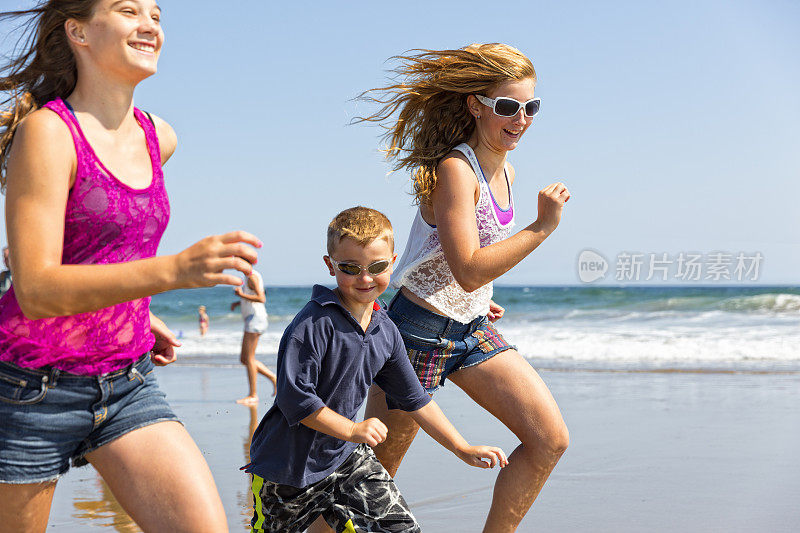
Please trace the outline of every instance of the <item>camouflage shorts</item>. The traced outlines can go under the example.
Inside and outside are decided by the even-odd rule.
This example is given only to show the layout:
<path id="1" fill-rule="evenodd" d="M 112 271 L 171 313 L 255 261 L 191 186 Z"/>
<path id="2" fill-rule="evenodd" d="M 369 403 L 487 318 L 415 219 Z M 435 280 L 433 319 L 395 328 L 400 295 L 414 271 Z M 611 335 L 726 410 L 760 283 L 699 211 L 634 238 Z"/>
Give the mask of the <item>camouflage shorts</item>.
<path id="1" fill-rule="evenodd" d="M 417 532 L 421 531 L 407 504 L 388 473 L 379 462 L 371 448 L 365 444 L 360 444 L 338 469 L 325 478 L 304 488 L 298 488 L 268 481 L 253 474 L 254 515 L 251 521 L 252 531 L 256 533 L 266 532 L 285 533 L 305 531 L 319 515 L 338 533 Z"/>

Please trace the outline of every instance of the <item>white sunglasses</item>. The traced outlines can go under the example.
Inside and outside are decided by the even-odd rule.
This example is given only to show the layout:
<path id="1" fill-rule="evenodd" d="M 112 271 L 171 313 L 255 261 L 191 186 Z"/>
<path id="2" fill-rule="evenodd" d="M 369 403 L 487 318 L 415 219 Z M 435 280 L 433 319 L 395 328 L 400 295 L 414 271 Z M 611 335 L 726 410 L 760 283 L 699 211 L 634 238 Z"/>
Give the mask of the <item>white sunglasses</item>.
<path id="1" fill-rule="evenodd" d="M 523 103 L 509 97 L 500 97 L 492 99 L 481 95 L 474 95 L 480 102 L 489 107 L 492 107 L 494 113 L 499 116 L 506 117 L 510 117 L 514 116 L 519 112 L 520 108 L 524 108 L 524 112 L 527 117 L 532 117 L 536 115 L 540 108 L 540 98 L 534 98 Z"/>

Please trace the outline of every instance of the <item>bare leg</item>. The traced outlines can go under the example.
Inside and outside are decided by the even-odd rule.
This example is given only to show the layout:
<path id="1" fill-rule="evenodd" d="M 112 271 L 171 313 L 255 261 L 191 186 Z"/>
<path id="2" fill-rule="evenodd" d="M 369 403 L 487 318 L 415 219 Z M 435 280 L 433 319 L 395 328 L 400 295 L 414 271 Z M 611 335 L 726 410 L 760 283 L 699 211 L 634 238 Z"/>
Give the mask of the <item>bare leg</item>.
<path id="1" fill-rule="evenodd" d="M 391 476 L 395 476 L 402 460 L 412 443 L 419 429 L 419 425 L 405 412 L 401 410 L 389 410 L 386 403 L 385 394 L 377 385 L 373 385 L 370 389 L 364 418 L 376 417 L 383 421 L 388 430 L 387 439 L 373 448 L 378 459 Z"/>
<path id="2" fill-rule="evenodd" d="M 0 484 L 0 521 L 2 532 L 15 533 L 38 533 L 46 531 L 56 481 L 45 483 L 23 484 Z"/>
<path id="3" fill-rule="evenodd" d="M 484 529 L 484 533 L 514 532 L 538 495 L 551 472 L 568 446 L 569 435 L 559 409 L 548 388 L 528 362 L 514 350 L 507 350 L 479 365 L 459 370 L 450 376 L 450 380 L 461 388 L 482 407 L 501 421 L 520 439 L 521 443 L 509 457 L 509 464 L 500 471 L 495 486 L 492 504 Z"/>
<path id="4" fill-rule="evenodd" d="M 237 403 L 244 404 L 254 404 L 258 402 L 257 389 L 257 378 L 259 371 L 255 357 L 255 353 L 260 335 L 252 332 L 244 332 L 241 349 L 240 362 L 245 366 L 247 374 L 249 389 L 249 395 L 236 401 Z"/>
<path id="5" fill-rule="evenodd" d="M 276 392 L 277 382 L 277 378 L 276 374 L 271 371 L 266 365 L 256 359 L 255 358 L 255 363 L 257 367 L 258 373 L 268 378 L 272 383 L 273 387 L 273 391 L 272 395 L 275 396 Z"/>
<path id="6" fill-rule="evenodd" d="M 228 531 L 224 510 L 211 473 L 200 451 L 181 424 L 170 421 L 158 423 L 135 430 L 89 453 L 86 457 L 102 476 L 123 508 L 144 531 L 163 532 L 202 532 L 215 533 Z"/>

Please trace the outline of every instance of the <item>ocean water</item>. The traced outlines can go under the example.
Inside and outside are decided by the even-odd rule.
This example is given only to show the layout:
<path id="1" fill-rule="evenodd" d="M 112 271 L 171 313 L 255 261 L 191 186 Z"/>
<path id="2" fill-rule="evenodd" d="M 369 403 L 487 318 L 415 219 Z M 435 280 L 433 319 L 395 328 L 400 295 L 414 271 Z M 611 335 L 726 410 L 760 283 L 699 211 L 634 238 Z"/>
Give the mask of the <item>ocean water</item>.
<path id="1" fill-rule="evenodd" d="M 495 286 L 495 301 L 506 308 L 506 315 L 496 324 L 501 332 L 536 368 L 606 370 L 694 370 L 770 372 L 800 371 L 800 287 L 596 287 L 579 286 L 549 287 Z M 203 365 L 237 365 L 241 341 L 242 321 L 239 311 L 230 312 L 230 304 L 237 300 L 229 288 L 217 288 L 176 291 L 154 296 L 151 309 L 180 336 L 183 346 L 179 351 L 180 364 Z M 303 287 L 267 287 L 267 309 L 270 315 L 269 330 L 261 337 L 257 352 L 260 359 L 273 366 L 282 331 L 311 296 L 311 286 Z M 200 338 L 197 325 L 197 306 L 207 306 L 211 324 L 208 335 Z M 388 302 L 393 293 L 386 293 L 382 299 Z"/>

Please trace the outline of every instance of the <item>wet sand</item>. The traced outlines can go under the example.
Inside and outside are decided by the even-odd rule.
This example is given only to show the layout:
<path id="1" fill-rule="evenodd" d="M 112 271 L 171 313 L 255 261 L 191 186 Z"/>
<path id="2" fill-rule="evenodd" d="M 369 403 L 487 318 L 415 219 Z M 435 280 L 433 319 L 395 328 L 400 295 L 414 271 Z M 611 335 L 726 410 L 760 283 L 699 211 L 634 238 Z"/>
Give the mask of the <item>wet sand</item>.
<path id="1" fill-rule="evenodd" d="M 800 530 L 800 374 L 602 372 L 541 370 L 560 406 L 571 432 L 571 445 L 518 531 L 617 532 L 666 531 L 787 532 Z M 244 531 L 250 519 L 249 479 L 237 469 L 245 463 L 248 434 L 268 408 L 272 386 L 265 380 L 260 381 L 261 403 L 257 410 L 233 403 L 246 390 L 243 368 L 175 366 L 159 369 L 159 380 L 171 404 L 203 451 L 216 479 L 232 531 Z M 426 532 L 479 532 L 489 508 L 496 471 L 469 468 L 427 436 L 420 433 L 395 479 Z M 70 470 L 56 489 L 49 527 L 65 533 L 100 530 L 137 531 L 91 467 Z M 445 413 L 471 443 L 500 445 L 509 454 L 517 443 L 513 435 L 468 399 L 457 387 L 449 384 L 435 396 Z"/>

